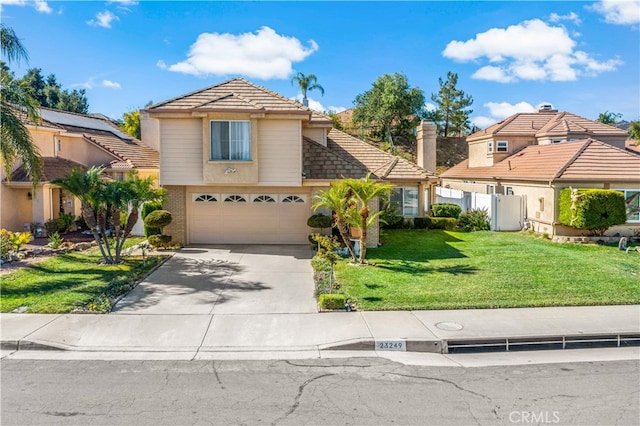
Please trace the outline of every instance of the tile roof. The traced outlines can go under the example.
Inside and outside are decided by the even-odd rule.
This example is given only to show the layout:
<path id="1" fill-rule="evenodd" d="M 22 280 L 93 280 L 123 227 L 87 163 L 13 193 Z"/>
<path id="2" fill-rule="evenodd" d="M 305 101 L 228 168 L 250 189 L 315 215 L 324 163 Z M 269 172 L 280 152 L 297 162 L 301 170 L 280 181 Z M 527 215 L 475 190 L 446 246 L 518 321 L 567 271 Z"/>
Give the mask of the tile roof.
<path id="1" fill-rule="evenodd" d="M 234 112 L 270 112 L 308 115 L 313 122 L 321 122 L 332 123 L 331 118 L 310 109 L 295 101 L 285 97 L 264 87 L 259 86 L 241 78 L 235 78 L 218 84 L 170 99 L 150 106 L 147 110 L 153 112 L 171 111 Z"/>
<path id="2" fill-rule="evenodd" d="M 640 154 L 640 142 L 632 139 L 628 139 L 626 142 L 625 146 L 628 151 L 635 153 Z"/>
<path id="3" fill-rule="evenodd" d="M 303 137 L 303 171 L 305 179 L 317 179 L 330 180 L 346 178 L 365 178 L 370 171 L 362 163 L 353 158 L 348 159 L 341 156 L 332 150 L 306 137 Z M 378 178 L 372 174 L 371 178 Z"/>
<path id="4" fill-rule="evenodd" d="M 627 132 L 617 128 L 567 112 L 539 112 L 535 113 L 521 113 L 515 114 L 485 129 L 468 136 L 467 140 L 471 141 L 485 138 L 489 136 L 503 136 L 526 135 L 533 137 L 538 137 L 548 135 L 561 135 L 569 133 L 581 133 L 593 137 L 604 136 L 602 135 L 625 137 Z"/>
<path id="5" fill-rule="evenodd" d="M 83 136 L 85 140 L 106 150 L 115 156 L 117 160 L 110 167 L 117 168 L 159 169 L 160 165 L 160 154 L 137 139 L 133 138 L 127 141 L 124 141 L 114 135 L 107 132 L 94 132 L 92 133 L 84 133 Z"/>
<path id="6" fill-rule="evenodd" d="M 57 157 L 42 157 L 43 165 L 41 182 L 49 182 L 56 179 L 62 178 L 70 174 L 73 168 L 77 167 L 86 172 L 86 167 L 78 163 Z M 11 175 L 11 182 L 31 182 L 23 166 L 19 166 Z"/>
<path id="7" fill-rule="evenodd" d="M 385 152 L 357 138 L 333 128 L 327 136 L 327 147 L 336 154 L 345 159 L 351 162 L 360 163 L 375 175 L 382 179 L 395 180 L 427 180 L 434 173 L 424 169 L 413 163 Z"/>
<path id="8" fill-rule="evenodd" d="M 558 180 L 577 181 L 629 181 L 640 182 L 640 156 L 631 153 L 608 144 L 592 139 L 578 141 L 566 142 L 548 145 L 538 145 L 530 146 L 492 166 L 486 167 L 468 167 L 468 159 L 441 174 L 441 178 L 484 179 L 489 180 L 501 179 L 554 181 Z"/>

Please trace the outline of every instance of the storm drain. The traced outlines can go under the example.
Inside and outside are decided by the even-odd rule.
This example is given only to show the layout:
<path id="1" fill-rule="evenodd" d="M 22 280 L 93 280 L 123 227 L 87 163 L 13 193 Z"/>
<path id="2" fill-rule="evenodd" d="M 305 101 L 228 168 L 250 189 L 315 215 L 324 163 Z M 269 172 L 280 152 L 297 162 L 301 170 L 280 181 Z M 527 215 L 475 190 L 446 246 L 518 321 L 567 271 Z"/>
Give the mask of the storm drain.
<path id="1" fill-rule="evenodd" d="M 474 340 L 447 340 L 446 353 L 470 353 L 493 352 L 522 351 L 550 350 L 569 349 L 592 348 L 606 348 L 640 346 L 640 334 L 614 334 L 616 335 L 572 336 L 546 337 L 540 338 L 509 338 Z"/>

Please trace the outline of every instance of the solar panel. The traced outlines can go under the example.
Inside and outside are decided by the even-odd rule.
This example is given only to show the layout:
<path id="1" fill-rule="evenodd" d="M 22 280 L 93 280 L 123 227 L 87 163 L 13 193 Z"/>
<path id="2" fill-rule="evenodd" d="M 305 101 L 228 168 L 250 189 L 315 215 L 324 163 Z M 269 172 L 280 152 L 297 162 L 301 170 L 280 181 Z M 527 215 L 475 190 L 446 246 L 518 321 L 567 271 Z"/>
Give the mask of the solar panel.
<path id="1" fill-rule="evenodd" d="M 41 109 L 40 114 L 43 119 L 50 122 L 63 125 L 109 132 L 124 140 L 132 140 L 133 138 L 129 135 L 121 131 L 102 120 L 85 116 L 66 113 L 61 111 L 57 111 Z"/>

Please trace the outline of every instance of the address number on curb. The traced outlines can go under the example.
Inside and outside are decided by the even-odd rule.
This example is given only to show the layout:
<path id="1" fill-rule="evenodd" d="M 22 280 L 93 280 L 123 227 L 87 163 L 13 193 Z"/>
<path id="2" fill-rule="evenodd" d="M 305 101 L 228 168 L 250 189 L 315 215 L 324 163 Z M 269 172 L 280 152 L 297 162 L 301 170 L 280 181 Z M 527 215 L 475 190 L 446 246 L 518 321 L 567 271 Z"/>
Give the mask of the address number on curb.
<path id="1" fill-rule="evenodd" d="M 375 347 L 377 351 L 406 351 L 406 342 L 401 340 L 399 341 L 388 341 L 384 340 L 375 342 Z"/>

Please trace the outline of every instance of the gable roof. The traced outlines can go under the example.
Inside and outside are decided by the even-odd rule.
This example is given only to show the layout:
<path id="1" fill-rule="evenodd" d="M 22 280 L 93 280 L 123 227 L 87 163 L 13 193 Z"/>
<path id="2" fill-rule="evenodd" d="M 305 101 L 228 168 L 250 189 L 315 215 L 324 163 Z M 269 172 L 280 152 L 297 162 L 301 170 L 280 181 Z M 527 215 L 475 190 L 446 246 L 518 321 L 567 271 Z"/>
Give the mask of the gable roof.
<path id="1" fill-rule="evenodd" d="M 287 98 L 264 87 L 255 84 L 241 78 L 235 78 L 149 106 L 147 110 L 153 112 L 186 112 L 190 111 L 211 112 L 253 112 L 298 114 L 308 116 L 312 122 L 321 122 L 332 123 L 331 118 L 312 110 L 296 101 Z"/>
<path id="2" fill-rule="evenodd" d="M 57 157 L 42 157 L 43 165 L 41 178 L 40 182 L 43 183 L 62 178 L 70 174 L 74 167 L 80 168 L 81 170 L 86 171 L 86 167 L 78 163 Z M 11 182 L 31 182 L 23 165 L 14 170 L 11 176 Z"/>
<path id="3" fill-rule="evenodd" d="M 592 139 L 578 141 L 566 142 L 548 145 L 538 145 L 530 146 L 492 166 L 484 167 L 468 167 L 468 159 L 441 174 L 442 178 L 480 179 L 489 180 L 506 180 L 559 181 L 627 181 L 640 182 L 640 156 L 631 153 L 608 144 Z"/>
<path id="4" fill-rule="evenodd" d="M 374 175 L 381 179 L 392 180 L 427 180 L 433 176 L 433 172 L 427 170 L 407 160 L 394 156 L 371 145 L 362 140 L 336 129 L 332 129 L 328 134 L 327 139 L 327 148 L 340 157 L 353 163 L 359 163 Z"/>
<path id="5" fill-rule="evenodd" d="M 522 135 L 537 137 L 553 135 L 561 135 L 569 133 L 575 133 L 587 135 L 595 138 L 601 136 L 611 136 L 626 137 L 627 131 L 567 112 L 553 112 L 543 111 L 534 113 L 517 113 L 483 130 L 478 131 L 467 137 L 468 141 L 480 140 L 490 136 L 496 137 Z"/>
<path id="6" fill-rule="evenodd" d="M 346 178 L 365 178 L 370 171 L 360 162 L 356 158 L 347 159 L 339 155 L 331 149 L 320 144 L 306 137 L 303 137 L 303 171 L 305 179 L 315 179 L 330 180 Z M 371 177 L 375 179 L 378 177 L 372 174 Z"/>

